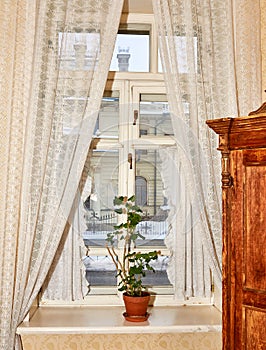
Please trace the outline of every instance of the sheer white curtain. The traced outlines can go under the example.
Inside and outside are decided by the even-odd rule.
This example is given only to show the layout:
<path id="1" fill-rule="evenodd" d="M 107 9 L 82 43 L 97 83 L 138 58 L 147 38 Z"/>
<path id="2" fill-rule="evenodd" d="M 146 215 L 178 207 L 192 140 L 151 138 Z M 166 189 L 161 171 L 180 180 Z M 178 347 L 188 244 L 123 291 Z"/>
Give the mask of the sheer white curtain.
<path id="1" fill-rule="evenodd" d="M 87 250 L 84 244 L 82 234 L 87 228 L 85 220 L 86 211 L 84 205 L 85 201 L 91 193 L 92 188 L 91 187 L 92 182 L 89 174 L 91 173 L 90 164 L 90 157 L 88 152 L 88 157 L 85 164 L 79 186 L 71 212 L 68 220 L 68 224 L 65 229 L 62 237 L 59 246 L 52 264 L 42 288 L 41 296 L 41 300 L 44 301 L 58 300 L 65 301 L 82 300 L 88 292 L 90 286 L 86 280 L 86 272 L 83 260 L 87 253 Z"/>
<path id="2" fill-rule="evenodd" d="M 85 212 L 81 201 L 80 200 L 80 193 L 78 192 L 69 218 L 55 256 L 49 271 L 42 287 L 41 297 L 42 301 L 49 300 L 60 300 L 67 301 L 80 300 L 84 298 L 88 291 L 88 286 L 85 277 L 85 267 L 82 260 L 86 253 L 86 249 L 82 237 L 82 232 L 86 231 L 86 226 L 84 222 L 84 216 Z"/>
<path id="3" fill-rule="evenodd" d="M 168 274 L 174 287 L 175 292 L 175 296 L 178 300 L 193 297 L 210 297 L 211 292 L 210 287 L 212 280 L 212 275 L 210 271 L 210 266 L 206 261 L 206 252 L 203 248 L 202 238 L 199 234 L 200 226 L 200 217 L 193 203 L 192 191 L 189 190 L 188 185 L 187 176 L 183 170 L 184 154 L 180 148 L 173 147 L 159 150 L 162 163 L 162 178 L 164 185 L 164 192 L 167 199 L 168 197 L 169 214 L 167 219 L 169 223 L 169 232 L 165 240 L 166 245 L 173 253 L 168 269 Z"/>
<path id="4" fill-rule="evenodd" d="M 261 105 L 260 23 L 253 18 L 260 18 L 259 1 L 221 0 L 154 0 L 153 6 L 159 37 L 160 54 L 165 74 L 165 79 L 177 148 L 172 156 L 175 161 L 168 161 L 167 173 L 164 177 L 171 181 L 165 187 L 170 188 L 176 187 L 176 191 L 168 191 L 169 200 L 175 210 L 178 203 L 185 203 L 171 216 L 173 229 L 167 239 L 168 246 L 173 250 L 174 254 L 168 270 L 169 277 L 175 287 L 177 297 L 202 296 L 209 294 L 206 288 L 211 272 L 217 285 L 221 288 L 221 222 L 220 161 L 217 149 L 217 139 L 206 126 L 206 120 L 220 117 L 244 115 Z M 190 259 L 183 257 L 187 252 L 184 248 L 185 243 L 190 241 L 193 254 Z M 171 168 L 178 168 L 178 179 L 168 177 Z M 185 270 L 188 275 L 189 283 L 180 280 L 180 272 L 183 277 Z"/>
<path id="5" fill-rule="evenodd" d="M 3 0 L 0 7 L 1 81 L 0 99 L 1 117 L 0 138 L 1 176 L 0 181 L 1 205 L 0 218 L 1 233 L 0 248 L 0 350 L 13 350 L 16 328 L 25 316 L 42 285 L 54 257 L 72 207 L 85 161 L 108 71 L 122 7 L 122 1 L 100 0 L 95 1 L 61 0 L 21 0 L 15 1 Z"/>

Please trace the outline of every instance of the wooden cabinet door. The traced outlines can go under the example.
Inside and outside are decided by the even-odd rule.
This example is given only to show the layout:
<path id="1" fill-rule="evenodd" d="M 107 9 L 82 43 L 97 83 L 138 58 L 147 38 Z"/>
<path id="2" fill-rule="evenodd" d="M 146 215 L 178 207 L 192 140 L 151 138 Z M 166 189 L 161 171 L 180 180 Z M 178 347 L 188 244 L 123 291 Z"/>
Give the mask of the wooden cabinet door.
<path id="1" fill-rule="evenodd" d="M 230 223 L 231 242 L 229 248 L 231 257 L 230 276 L 228 280 L 230 293 L 229 310 L 230 308 L 230 329 L 226 330 L 230 332 L 229 350 L 266 350 L 266 149 L 256 149 L 236 150 L 231 152 L 231 172 L 233 179 L 229 201 L 231 202 L 230 214 L 231 218 Z"/>

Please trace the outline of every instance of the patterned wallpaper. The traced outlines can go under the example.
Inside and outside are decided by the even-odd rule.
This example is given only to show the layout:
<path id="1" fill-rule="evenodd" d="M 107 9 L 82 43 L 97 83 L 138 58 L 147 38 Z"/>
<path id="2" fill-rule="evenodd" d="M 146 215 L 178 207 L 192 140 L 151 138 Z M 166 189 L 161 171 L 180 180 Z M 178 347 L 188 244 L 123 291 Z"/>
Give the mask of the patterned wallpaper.
<path id="1" fill-rule="evenodd" d="M 215 332 L 206 333 L 200 332 L 198 333 L 179 333 L 157 334 L 88 334 L 80 335 L 68 334 L 57 335 L 53 334 L 47 335 L 26 335 L 22 336 L 23 346 L 23 350 L 221 350 L 222 346 L 221 333 Z"/>

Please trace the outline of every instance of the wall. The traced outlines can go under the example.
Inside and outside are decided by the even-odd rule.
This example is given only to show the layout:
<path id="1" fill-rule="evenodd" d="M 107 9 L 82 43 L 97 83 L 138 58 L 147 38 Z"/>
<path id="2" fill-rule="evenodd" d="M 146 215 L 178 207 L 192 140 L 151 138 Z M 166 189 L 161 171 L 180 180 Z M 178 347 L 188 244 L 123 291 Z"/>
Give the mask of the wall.
<path id="1" fill-rule="evenodd" d="M 24 350 L 108 350 L 196 350 L 221 350 L 222 346 L 221 334 L 216 332 L 201 333 L 182 333 L 160 334 L 143 334 L 139 335 L 129 334 L 92 334 L 76 335 L 72 334 L 66 335 L 23 335 L 22 337 Z"/>

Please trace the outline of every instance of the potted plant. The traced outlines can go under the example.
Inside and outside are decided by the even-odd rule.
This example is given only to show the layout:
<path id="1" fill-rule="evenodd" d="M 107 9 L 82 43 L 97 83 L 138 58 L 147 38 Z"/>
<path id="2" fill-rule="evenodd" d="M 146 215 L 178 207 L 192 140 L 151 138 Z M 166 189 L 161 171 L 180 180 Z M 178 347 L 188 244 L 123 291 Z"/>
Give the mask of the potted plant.
<path id="1" fill-rule="evenodd" d="M 135 196 L 128 197 L 124 196 L 116 196 L 113 201 L 114 205 L 114 209 L 117 214 L 121 214 L 124 219 L 119 225 L 114 226 L 114 231 L 107 234 L 107 250 L 115 265 L 117 272 L 117 276 L 119 279 L 118 290 L 123 292 L 123 297 L 126 309 L 124 315 L 128 321 L 141 321 L 148 318 L 147 310 L 150 294 L 145 289 L 142 279 L 146 274 L 147 269 L 149 271 L 155 272 L 154 268 L 152 267 L 151 262 L 158 259 L 161 251 L 152 251 L 143 253 L 135 251 L 136 245 L 136 240 L 145 238 L 136 228 L 142 217 L 142 211 L 139 206 L 135 205 Z M 132 306 L 138 310 L 131 311 Z M 117 247 L 119 247 L 122 252 L 118 252 Z M 140 305 L 143 300 L 144 306 Z"/>

